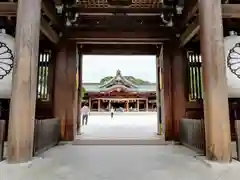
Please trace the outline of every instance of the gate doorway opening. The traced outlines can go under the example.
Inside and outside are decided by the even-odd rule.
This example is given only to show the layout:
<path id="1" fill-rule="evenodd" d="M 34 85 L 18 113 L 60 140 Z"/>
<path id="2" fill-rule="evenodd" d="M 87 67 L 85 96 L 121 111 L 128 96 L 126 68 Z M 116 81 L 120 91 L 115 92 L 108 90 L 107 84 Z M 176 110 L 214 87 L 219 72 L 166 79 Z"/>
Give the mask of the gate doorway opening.
<path id="1" fill-rule="evenodd" d="M 80 138 L 157 138 L 159 121 L 157 117 L 158 115 L 157 103 L 156 64 L 156 55 L 89 55 L 85 54 L 79 58 L 82 63 L 82 72 L 81 83 L 78 85 L 82 88 L 80 107 L 88 106 L 90 112 L 87 124 L 79 114 L 80 124 Z M 113 119 L 111 116 L 111 111 L 114 111 Z M 99 64 L 96 66 L 93 64 Z"/>

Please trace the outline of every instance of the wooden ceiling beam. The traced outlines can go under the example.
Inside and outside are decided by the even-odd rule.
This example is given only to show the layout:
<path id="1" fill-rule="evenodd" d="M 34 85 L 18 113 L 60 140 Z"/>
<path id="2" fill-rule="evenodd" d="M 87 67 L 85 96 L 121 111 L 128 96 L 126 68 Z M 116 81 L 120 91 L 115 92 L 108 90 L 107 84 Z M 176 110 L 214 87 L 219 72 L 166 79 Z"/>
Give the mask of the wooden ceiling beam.
<path id="1" fill-rule="evenodd" d="M 162 30 L 166 28 L 163 28 L 162 28 L 156 25 L 152 25 L 148 24 L 144 26 L 137 25 L 133 25 L 126 27 L 116 25 L 118 26 L 114 26 L 99 25 L 87 24 L 80 24 L 78 27 L 79 30 L 82 31 L 91 31 L 95 30 L 98 31 L 103 31 L 105 30 L 109 31 L 110 30 L 115 31 L 119 30 L 124 31 L 145 31 L 156 32 L 156 31 L 160 32 Z M 165 29 L 169 29 L 169 32 L 173 31 L 171 30 L 173 29 L 167 28 Z"/>
<path id="2" fill-rule="evenodd" d="M 18 3 L 12 2 L 0 2 L 0 16 L 16 16 L 17 4 Z"/>
<path id="3" fill-rule="evenodd" d="M 53 0 L 56 5 L 60 5 L 63 4 L 63 0 Z"/>
<path id="4" fill-rule="evenodd" d="M 16 16 L 17 8 L 17 3 L 15 2 L 0 2 L 0 16 Z M 53 7 L 50 2 L 46 0 L 44 0 L 42 4 L 42 9 L 45 15 L 51 20 L 53 24 L 58 24 L 59 22 L 58 18 L 57 18 L 56 14 L 53 13 L 56 12 L 54 5 Z"/>
<path id="5" fill-rule="evenodd" d="M 198 0 L 191 0 L 193 1 L 188 1 L 189 3 L 185 6 L 183 16 L 184 16 L 183 20 L 184 18 L 183 24 L 187 24 L 194 16 L 196 16 L 198 9 Z"/>
<path id="6" fill-rule="evenodd" d="M 87 43 L 88 42 L 94 43 L 95 42 L 100 44 L 102 42 L 106 43 L 109 42 L 120 42 L 118 43 L 125 42 L 143 42 L 141 43 L 150 42 L 154 42 L 153 44 L 158 42 L 167 40 L 171 39 L 172 35 L 170 32 L 152 31 L 153 32 L 147 31 L 138 32 L 134 31 L 85 31 L 78 31 L 80 30 L 75 31 L 71 30 L 70 32 L 66 34 L 66 36 L 69 40 L 73 40 L 83 42 L 83 41 Z"/>
<path id="7" fill-rule="evenodd" d="M 108 54 L 115 55 L 152 55 L 156 55 L 157 51 L 157 49 L 156 45 L 125 45 L 127 44 L 121 45 L 98 45 L 94 44 L 90 45 L 90 44 L 88 45 L 83 45 L 81 51 L 84 54 L 94 54 L 98 55 L 101 54 L 101 55 L 105 54 L 110 55 Z"/>
<path id="8" fill-rule="evenodd" d="M 57 16 L 56 15 L 56 10 L 54 4 L 50 3 L 52 2 L 48 0 L 43 0 L 42 3 L 42 9 L 44 14 L 50 19 L 53 24 L 59 25 L 59 20 Z"/>
<path id="9" fill-rule="evenodd" d="M 47 21 L 43 18 L 41 18 L 41 25 L 40 29 L 41 31 L 52 43 L 57 44 L 59 42 L 59 38 L 58 34 L 54 31 Z"/>
<path id="10" fill-rule="evenodd" d="M 240 18 L 240 4 L 222 4 L 222 14 L 223 18 Z M 198 1 L 194 0 L 196 1 L 191 1 L 191 4 L 187 6 L 184 12 L 185 16 L 183 23 L 187 24 L 194 16 L 196 16 L 198 9 Z"/>
<path id="11" fill-rule="evenodd" d="M 200 30 L 200 26 L 198 20 L 198 18 L 196 18 L 188 27 L 182 34 L 180 37 L 180 47 L 184 47 Z"/>
<path id="12" fill-rule="evenodd" d="M 223 18 L 240 18 L 240 4 L 223 4 L 222 7 L 222 12 Z"/>
<path id="13" fill-rule="evenodd" d="M 41 22 L 41 29 L 40 29 L 43 34 L 52 42 L 56 44 L 59 40 L 59 38 L 57 34 L 52 28 L 48 22 L 44 19 L 42 17 Z M 16 16 L 17 10 L 17 3 L 13 2 L 0 2 L 0 15 L 5 16 L 11 15 L 12 16 Z"/>
<path id="14" fill-rule="evenodd" d="M 101 15 L 100 13 L 104 13 L 121 14 L 146 14 L 144 15 L 155 13 L 169 12 L 175 10 L 172 8 L 85 8 L 77 6 L 68 8 L 64 9 L 67 11 L 72 11 L 82 13 L 93 13 Z"/>
<path id="15" fill-rule="evenodd" d="M 197 17 L 194 22 L 189 25 L 188 27 L 183 33 L 180 38 L 180 46 L 185 46 L 188 42 L 192 40 L 193 37 L 199 33 L 200 27 L 199 23 L 198 22 L 198 17 Z M 222 14 L 223 18 L 240 18 L 240 4 L 222 4 Z M 196 6 L 193 6 L 193 7 L 195 10 L 196 12 Z"/>

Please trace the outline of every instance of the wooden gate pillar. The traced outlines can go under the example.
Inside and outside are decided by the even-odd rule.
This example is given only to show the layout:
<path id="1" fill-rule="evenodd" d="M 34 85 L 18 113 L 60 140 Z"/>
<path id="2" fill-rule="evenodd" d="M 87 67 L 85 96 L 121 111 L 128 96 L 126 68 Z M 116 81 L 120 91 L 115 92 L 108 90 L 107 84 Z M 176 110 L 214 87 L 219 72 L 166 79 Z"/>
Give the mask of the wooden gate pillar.
<path id="1" fill-rule="evenodd" d="M 82 61 L 83 55 L 81 51 L 82 51 L 82 49 L 80 46 L 78 49 L 78 92 L 77 94 L 78 98 L 77 109 L 78 113 L 77 111 L 77 133 L 80 134 L 81 134 L 81 120 L 82 122 L 81 118 L 82 118 L 80 111 L 81 111 L 82 103 L 82 98 L 83 100 L 82 93 L 83 88 L 82 83 L 82 63 L 83 63 Z M 91 105 L 91 104 L 89 101 L 89 109 Z"/>
<path id="2" fill-rule="evenodd" d="M 185 117 L 186 111 L 186 101 L 187 103 L 186 94 L 186 89 L 187 61 L 186 53 L 183 49 L 177 48 L 171 53 L 173 54 L 172 59 L 172 98 L 173 124 L 173 136 L 175 141 L 179 141 L 180 135 L 180 120 Z"/>
<path id="3" fill-rule="evenodd" d="M 157 54 L 156 59 L 156 101 L 157 117 L 157 134 L 160 135 L 161 135 L 161 108 L 160 87 L 160 62 L 162 57 L 162 53 L 161 52 L 163 51 L 161 51 L 163 47 L 161 45 L 160 49 L 161 48 L 160 52 Z"/>
<path id="4" fill-rule="evenodd" d="M 161 98 L 162 109 L 161 107 L 162 121 L 164 122 L 164 126 L 165 140 L 169 141 L 174 139 L 173 122 L 173 112 L 172 114 L 173 109 L 172 104 L 172 72 L 171 63 L 172 65 L 171 58 L 171 46 L 167 44 L 164 44 L 163 49 L 163 57 L 160 65 L 162 66 L 161 69 L 162 88 L 161 92 L 162 94 Z"/>
<path id="5" fill-rule="evenodd" d="M 199 3 L 200 27 L 201 35 L 200 39 L 203 68 L 204 90 L 204 119 L 205 123 L 206 143 L 206 154 L 208 159 L 218 161 L 227 162 L 231 162 L 231 150 L 230 127 L 229 115 L 228 102 L 228 93 L 225 62 L 224 55 L 223 33 L 222 22 L 221 5 L 221 1 L 211 0 L 200 0 Z"/>
<path id="6" fill-rule="evenodd" d="M 77 65 L 76 46 L 75 42 L 65 42 L 64 45 L 59 48 L 57 55 L 55 70 L 55 76 L 54 99 L 54 116 L 60 118 L 61 124 L 61 139 L 63 140 L 70 141 L 74 140 L 76 134 L 77 126 L 77 115 L 76 111 L 77 99 L 76 92 L 77 90 L 76 83 Z"/>
<path id="7" fill-rule="evenodd" d="M 16 48 L 13 75 L 12 96 L 11 98 L 10 113 L 8 143 L 8 162 L 13 163 L 26 162 L 31 160 L 33 152 L 33 139 L 34 131 L 35 111 L 37 84 L 38 60 L 39 44 L 41 5 L 41 0 L 26 0 L 24 1 L 18 1 L 17 19 L 16 32 Z"/>

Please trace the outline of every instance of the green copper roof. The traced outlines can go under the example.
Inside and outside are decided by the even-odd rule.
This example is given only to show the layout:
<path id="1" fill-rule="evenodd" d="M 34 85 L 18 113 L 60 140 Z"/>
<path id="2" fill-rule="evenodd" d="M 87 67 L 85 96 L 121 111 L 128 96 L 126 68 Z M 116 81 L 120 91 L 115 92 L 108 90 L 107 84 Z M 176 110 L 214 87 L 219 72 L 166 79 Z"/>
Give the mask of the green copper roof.
<path id="1" fill-rule="evenodd" d="M 107 88 L 100 88 L 99 83 L 83 83 L 83 87 L 85 88 L 86 92 L 100 92 L 107 91 Z M 140 92 L 155 92 L 156 90 L 156 84 L 150 84 L 148 85 L 139 85 L 135 88 L 129 88 L 133 91 Z"/>
<path id="2" fill-rule="evenodd" d="M 103 84 L 97 83 L 83 83 L 83 87 L 85 88 L 86 92 L 102 92 L 107 91 L 111 88 L 118 87 L 123 87 L 130 91 L 141 92 L 155 92 L 156 90 L 156 84 L 154 83 L 150 83 L 142 85 L 137 85 L 132 82 L 123 76 L 121 74 L 120 70 L 118 70 L 115 76 L 111 79 Z"/>

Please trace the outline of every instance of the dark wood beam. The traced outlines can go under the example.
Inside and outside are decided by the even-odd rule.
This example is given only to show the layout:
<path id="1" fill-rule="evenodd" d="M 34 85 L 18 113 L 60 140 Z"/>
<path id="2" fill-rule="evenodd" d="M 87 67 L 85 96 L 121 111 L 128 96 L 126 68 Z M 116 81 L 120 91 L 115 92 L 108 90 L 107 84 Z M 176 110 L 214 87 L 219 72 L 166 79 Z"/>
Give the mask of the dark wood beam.
<path id="1" fill-rule="evenodd" d="M 41 31 L 52 43 L 57 44 L 59 42 L 59 38 L 58 34 L 54 31 L 47 21 L 43 18 L 41 18 L 41 25 L 40 29 Z"/>
<path id="2" fill-rule="evenodd" d="M 138 32 L 134 31 L 78 31 L 80 30 L 74 31 L 72 30 L 66 35 L 69 40 L 81 41 L 83 44 L 83 42 L 88 43 L 86 42 L 93 43 L 102 43 L 100 42 L 107 43 L 112 42 L 117 42 L 121 43 L 128 42 L 148 43 L 159 44 L 159 42 L 171 39 L 174 35 L 169 32 L 163 32 L 155 31 L 151 32 L 147 31 Z"/>
<path id="3" fill-rule="evenodd" d="M 56 5 L 60 5 L 64 3 L 63 2 L 62 0 L 53 0 Z"/>
<path id="4" fill-rule="evenodd" d="M 198 9 L 198 0 L 191 0 L 193 1 L 188 1 L 188 4 L 185 6 L 183 16 L 184 21 L 181 23 L 186 24 L 195 16 L 196 16 Z"/>
<path id="5" fill-rule="evenodd" d="M 200 26 L 198 20 L 198 18 L 196 18 L 195 21 L 193 21 L 183 33 L 180 38 L 180 47 L 184 47 L 199 31 L 200 30 Z"/>
<path id="6" fill-rule="evenodd" d="M 95 44 L 85 44 L 87 45 L 82 45 L 81 52 L 84 54 L 98 54 L 104 55 L 102 54 L 121 55 L 155 55 L 157 52 L 157 46 L 155 45 L 140 45 L 120 44 L 111 45 Z"/>
<path id="7" fill-rule="evenodd" d="M 132 39 L 134 38 L 129 39 L 111 38 L 112 39 L 106 38 L 90 38 L 86 39 L 80 38 L 79 39 L 75 40 L 79 42 L 79 44 L 90 44 L 99 45 L 103 44 L 108 45 L 114 45 L 118 44 L 125 45 L 158 45 L 162 43 L 164 41 L 166 41 L 166 39 L 150 39 L 138 38 Z"/>
<path id="8" fill-rule="evenodd" d="M 60 24 L 59 21 L 58 17 L 56 15 L 56 11 L 55 7 L 53 3 L 50 2 L 52 1 L 47 0 L 43 0 L 42 3 L 42 9 L 44 14 L 50 19 L 52 23 L 58 25 Z"/>
<path id="9" fill-rule="evenodd" d="M 173 96 L 172 89 L 172 67 L 171 58 L 173 51 L 173 49 L 172 44 L 168 43 L 165 43 L 163 49 L 163 58 L 164 60 L 161 65 L 162 65 L 162 70 L 160 71 L 164 72 L 160 75 L 162 75 L 162 86 L 164 87 L 163 96 L 162 98 L 164 107 L 163 110 L 163 116 L 165 135 L 165 139 L 166 141 L 170 141 L 174 140 L 173 121 L 173 99 L 172 94 Z"/>
<path id="10" fill-rule="evenodd" d="M 223 18 L 240 18 L 240 4 L 223 4 L 222 7 L 222 12 Z"/>
<path id="11" fill-rule="evenodd" d="M 163 12 L 170 12 L 174 10 L 174 8 L 85 8 L 77 6 L 72 7 L 66 8 L 66 11 L 71 11 L 83 13 L 106 13 L 121 14 L 146 14 L 159 13 L 159 14 Z"/>
<path id="12" fill-rule="evenodd" d="M 0 16 L 16 16 L 17 7 L 17 3 L 13 2 L 0 2 Z"/>
<path id="13" fill-rule="evenodd" d="M 59 38 L 57 34 L 52 28 L 48 22 L 44 19 L 42 17 L 41 24 L 41 31 L 51 42 L 56 43 L 59 41 Z M 15 2 L 0 2 L 0 16 L 16 16 L 17 8 L 17 3 Z M 45 6 L 45 9 L 47 9 L 47 6 Z"/>

